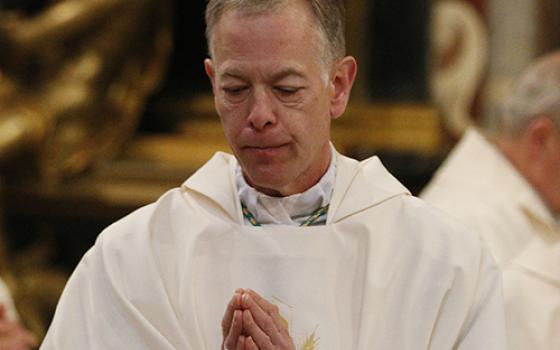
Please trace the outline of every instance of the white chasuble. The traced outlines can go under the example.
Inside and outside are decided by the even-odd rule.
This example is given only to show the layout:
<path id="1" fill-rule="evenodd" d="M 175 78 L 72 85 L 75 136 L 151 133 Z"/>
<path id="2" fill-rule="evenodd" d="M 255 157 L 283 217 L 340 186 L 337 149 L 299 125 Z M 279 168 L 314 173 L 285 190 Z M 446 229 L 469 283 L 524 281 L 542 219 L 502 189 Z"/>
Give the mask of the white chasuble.
<path id="1" fill-rule="evenodd" d="M 253 227 L 245 225 L 235 184 L 235 158 L 219 152 L 179 189 L 171 190 L 155 203 L 140 209 L 106 229 L 80 263 L 67 284 L 51 326 L 41 349 L 142 349 L 219 350 L 222 341 L 221 322 L 227 304 L 237 288 L 251 288 L 279 307 L 298 350 L 485 349 L 505 349 L 504 322 L 500 275 L 487 252 L 475 235 L 463 231 L 457 224 L 408 194 L 407 190 L 388 174 L 376 157 L 360 163 L 337 154 L 337 173 L 326 225 L 310 227 L 276 226 Z"/>
<path id="2" fill-rule="evenodd" d="M 425 199 L 466 224 L 473 233 L 480 235 L 487 244 L 494 258 L 502 270 L 508 344 L 511 350 L 539 350 L 560 349 L 560 226 L 539 195 L 503 154 L 476 129 L 471 127 L 466 133 L 438 171 L 423 193 Z"/>

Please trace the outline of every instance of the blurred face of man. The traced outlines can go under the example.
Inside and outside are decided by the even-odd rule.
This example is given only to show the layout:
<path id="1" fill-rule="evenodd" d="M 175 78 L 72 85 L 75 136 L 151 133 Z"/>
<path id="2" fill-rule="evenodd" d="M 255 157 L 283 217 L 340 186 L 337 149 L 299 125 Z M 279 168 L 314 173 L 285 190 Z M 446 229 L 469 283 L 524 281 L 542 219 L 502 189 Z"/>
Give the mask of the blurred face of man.
<path id="1" fill-rule="evenodd" d="M 560 127 L 554 123 L 550 117 L 546 116 L 535 118 L 524 131 L 520 136 L 511 138 L 506 141 L 509 145 L 505 151 L 508 157 L 529 182 L 547 205 L 555 216 L 560 216 Z"/>
<path id="2" fill-rule="evenodd" d="M 547 159 L 548 169 L 543 170 L 548 176 L 550 183 L 547 190 L 544 195 L 550 207 L 557 217 L 560 217 L 560 126 L 556 125 L 552 130 L 548 146 L 545 151 L 547 153 L 544 155 Z"/>
<path id="3" fill-rule="evenodd" d="M 319 180 L 328 167 L 330 160 L 329 136 L 331 119 L 339 116 L 342 112 L 337 97 L 336 68 L 325 67 L 321 60 L 320 49 L 321 38 L 308 4 L 303 1 L 293 1 L 268 13 L 252 15 L 231 11 L 224 13 L 213 30 L 213 59 L 205 60 L 205 67 L 213 86 L 216 108 L 222 122 L 226 137 L 243 170 L 246 179 L 252 186 L 269 195 L 284 196 L 305 191 Z M 356 66 L 350 76 L 352 81 Z"/>

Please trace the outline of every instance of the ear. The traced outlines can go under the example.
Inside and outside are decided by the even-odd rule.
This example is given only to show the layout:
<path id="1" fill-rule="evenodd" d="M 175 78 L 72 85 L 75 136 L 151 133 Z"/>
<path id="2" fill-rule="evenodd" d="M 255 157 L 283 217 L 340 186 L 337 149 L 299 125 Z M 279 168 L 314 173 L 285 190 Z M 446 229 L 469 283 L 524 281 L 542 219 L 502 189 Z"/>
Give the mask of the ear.
<path id="1" fill-rule="evenodd" d="M 357 62 L 353 57 L 348 56 L 338 61 L 335 65 L 331 82 L 333 90 L 333 94 L 331 100 L 330 114 L 332 119 L 335 119 L 339 117 L 344 113 L 350 97 L 351 91 L 357 72 Z"/>
<path id="2" fill-rule="evenodd" d="M 531 159 L 536 160 L 542 157 L 546 157 L 551 152 L 555 152 L 559 151 L 555 147 L 554 137 L 555 135 L 555 126 L 553 121 L 546 116 L 539 116 L 530 123 L 525 134 L 529 153 Z"/>
<path id="3" fill-rule="evenodd" d="M 210 58 L 206 58 L 204 61 L 204 65 L 206 73 L 211 83 L 213 92 L 215 93 L 215 72 L 213 62 Z"/>

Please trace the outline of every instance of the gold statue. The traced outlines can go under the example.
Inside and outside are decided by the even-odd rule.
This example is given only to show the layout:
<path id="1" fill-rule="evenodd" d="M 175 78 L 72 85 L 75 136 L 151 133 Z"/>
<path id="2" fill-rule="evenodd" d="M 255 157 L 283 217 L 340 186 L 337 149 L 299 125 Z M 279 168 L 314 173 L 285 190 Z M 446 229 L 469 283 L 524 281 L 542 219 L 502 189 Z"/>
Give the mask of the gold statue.
<path id="1" fill-rule="evenodd" d="M 97 159 L 114 153 L 132 133 L 147 96 L 161 80 L 171 46 L 170 2 L 150 0 L 56 0 L 42 12 L 32 17 L 12 12 L 0 11 L 0 120 L 0 163 L 16 158 L 41 179 L 56 182 L 81 171 Z"/>
<path id="2" fill-rule="evenodd" d="M 163 75 L 171 45 L 170 1 L 152 0 L 59 0 L 49 2 L 43 11 L 33 16 L 16 12 L 0 11 L 0 181 L 18 177 L 23 172 L 47 183 L 56 183 L 82 171 L 98 159 L 113 154 L 132 134 L 147 97 L 159 83 Z M 0 220 L 0 263 L 0 275 L 11 287 L 14 300 L 26 325 L 39 339 L 43 336 L 54 306 L 66 279 L 65 274 L 44 266 L 49 254 L 48 247 L 39 245 L 15 257 L 3 249 L 3 226 Z M 2 213 L 0 200 L 0 219 Z"/>

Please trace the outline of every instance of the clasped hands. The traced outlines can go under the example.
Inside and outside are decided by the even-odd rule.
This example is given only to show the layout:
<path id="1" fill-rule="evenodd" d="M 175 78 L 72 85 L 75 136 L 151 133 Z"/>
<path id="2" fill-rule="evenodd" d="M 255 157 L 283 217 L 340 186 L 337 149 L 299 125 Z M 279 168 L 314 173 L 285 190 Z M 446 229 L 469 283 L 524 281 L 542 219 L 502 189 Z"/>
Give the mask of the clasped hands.
<path id="1" fill-rule="evenodd" d="M 228 305 L 222 321 L 222 327 L 223 337 L 222 350 L 295 350 L 295 346 L 289 334 L 288 325 L 280 315 L 278 307 L 264 299 L 257 293 L 249 289 L 237 289 L 234 294 Z"/>

